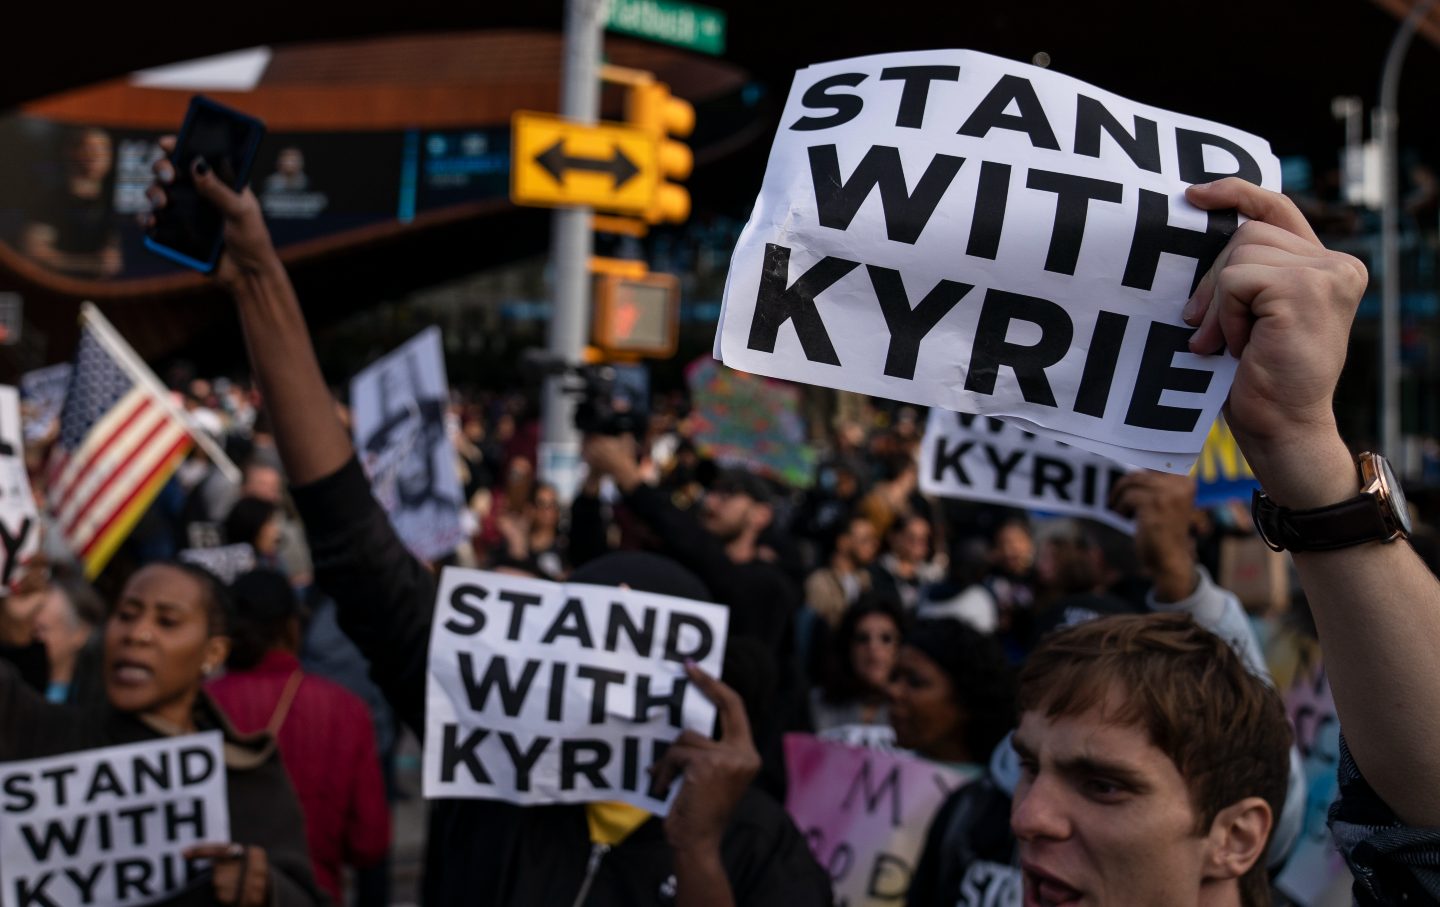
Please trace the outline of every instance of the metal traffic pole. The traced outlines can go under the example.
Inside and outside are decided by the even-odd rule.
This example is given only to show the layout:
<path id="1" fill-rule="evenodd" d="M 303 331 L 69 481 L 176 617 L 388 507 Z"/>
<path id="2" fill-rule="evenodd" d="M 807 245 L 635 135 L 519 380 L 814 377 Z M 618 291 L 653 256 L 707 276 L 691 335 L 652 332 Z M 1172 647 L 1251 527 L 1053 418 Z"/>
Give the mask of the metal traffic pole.
<path id="1" fill-rule="evenodd" d="M 561 207 L 553 212 L 551 259 L 554 293 L 547 348 L 553 356 L 573 365 L 581 360 L 589 325 L 589 260 L 592 254 L 591 209 L 587 207 Z M 599 96 L 598 71 L 608 0 L 566 0 L 560 115 L 571 121 L 592 126 L 598 119 Z M 542 427 L 539 470 L 542 479 L 553 482 L 564 499 L 569 500 L 579 479 L 580 436 L 573 424 L 573 400 L 563 393 L 563 377 L 547 377 L 542 404 Z"/>
<path id="2" fill-rule="evenodd" d="M 1393 38 L 1384 63 L 1378 108 L 1374 116 L 1374 125 L 1381 144 L 1382 202 L 1381 272 L 1382 282 L 1381 329 L 1381 450 L 1401 463 L 1400 365 L 1399 361 L 1400 319 L 1399 178 L 1397 162 L 1397 97 L 1402 65 L 1413 36 L 1435 0 L 1418 0 Z"/>

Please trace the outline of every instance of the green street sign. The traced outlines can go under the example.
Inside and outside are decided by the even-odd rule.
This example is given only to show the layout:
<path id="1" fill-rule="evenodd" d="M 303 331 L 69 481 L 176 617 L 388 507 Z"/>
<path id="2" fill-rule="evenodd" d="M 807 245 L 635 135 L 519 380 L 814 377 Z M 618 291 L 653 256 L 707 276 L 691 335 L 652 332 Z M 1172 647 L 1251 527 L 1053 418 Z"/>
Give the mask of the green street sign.
<path id="1" fill-rule="evenodd" d="M 723 54 L 725 44 L 726 15 L 723 11 L 699 5 L 669 0 L 611 0 L 607 28 L 612 31 L 639 37 L 713 55 Z"/>

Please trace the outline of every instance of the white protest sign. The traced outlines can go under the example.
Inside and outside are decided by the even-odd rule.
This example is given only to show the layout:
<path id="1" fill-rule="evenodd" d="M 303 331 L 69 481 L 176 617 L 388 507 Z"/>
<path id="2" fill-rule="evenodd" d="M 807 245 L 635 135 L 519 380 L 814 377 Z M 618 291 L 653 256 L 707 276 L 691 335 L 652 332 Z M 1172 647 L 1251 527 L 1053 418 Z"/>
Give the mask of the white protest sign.
<path id="1" fill-rule="evenodd" d="M 0 595 L 4 595 L 17 567 L 39 549 L 41 531 L 39 517 L 25 464 L 18 390 L 12 387 L 0 386 Z"/>
<path id="2" fill-rule="evenodd" d="M 932 818 L 948 794 L 974 779 L 976 775 L 903 753 L 855 747 L 803 734 L 786 734 L 784 740 L 788 782 L 786 808 L 809 843 L 816 860 L 830 875 L 837 903 L 852 907 L 900 903 L 904 900 Z"/>
<path id="3" fill-rule="evenodd" d="M 71 753 L 54 757 L 0 764 L 0 902 L 9 905 L 112 907 L 150 904 L 182 889 L 196 876 L 196 868 L 183 859 L 183 849 L 199 843 L 227 842 L 231 839 L 221 733 L 213 732 Z"/>
<path id="4" fill-rule="evenodd" d="M 61 363 L 22 374 L 20 387 L 22 408 L 24 419 L 24 437 L 27 442 L 36 442 L 46 437 L 57 425 L 69 385 L 73 367 L 71 363 Z"/>
<path id="5" fill-rule="evenodd" d="M 965 412 L 1024 418 L 1042 429 L 1114 445 L 1133 463 L 1184 472 L 1195 458 L 1228 392 L 1236 364 L 1232 357 L 1191 355 L 1180 311 L 1194 284 L 1237 226 L 1235 211 L 1201 212 L 1182 198 L 1187 185 L 1236 174 L 1271 189 L 1280 188 L 1280 165 L 1263 140 L 1226 126 L 1141 105 L 1055 72 L 971 51 L 932 51 L 871 56 L 814 66 L 798 72 L 771 153 L 760 196 L 731 261 L 717 338 L 720 359 L 740 370 Z"/>
<path id="6" fill-rule="evenodd" d="M 255 569 L 257 565 L 256 555 L 253 547 L 247 543 L 204 548 L 192 548 L 181 550 L 177 556 L 179 560 L 201 566 L 228 584 L 232 583 L 241 575 Z"/>
<path id="7" fill-rule="evenodd" d="M 449 395 L 439 328 L 431 327 L 355 376 L 351 385 L 352 428 L 354 441 L 372 483 L 372 489 L 402 540 L 420 559 L 435 560 L 450 554 L 465 537 L 460 515 L 465 502 L 444 417 Z"/>
<path id="8" fill-rule="evenodd" d="M 1115 461 L 1024 430 L 1001 419 L 931 409 L 921 446 L 920 461 L 920 490 L 926 494 L 1090 518 L 1133 534 L 1134 524 L 1107 507 L 1111 487 L 1130 470 Z"/>
<path id="9" fill-rule="evenodd" d="M 616 587 L 555 583 L 480 571 L 446 567 L 441 576 L 430 643 L 423 767 L 424 796 L 496 799 L 525 804 L 620 800 L 664 816 L 669 801 L 649 796 L 649 768 L 685 727 L 708 735 L 714 725 L 715 707 L 683 672 L 686 658 L 718 678 L 728 633 L 728 610 L 722 606 Z"/>

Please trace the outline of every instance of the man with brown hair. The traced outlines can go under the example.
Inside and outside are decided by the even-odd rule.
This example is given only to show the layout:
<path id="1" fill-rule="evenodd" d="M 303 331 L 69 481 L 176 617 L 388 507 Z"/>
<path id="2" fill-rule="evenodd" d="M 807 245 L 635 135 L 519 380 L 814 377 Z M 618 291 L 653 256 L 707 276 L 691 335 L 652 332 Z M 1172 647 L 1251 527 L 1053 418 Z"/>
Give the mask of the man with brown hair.
<path id="1" fill-rule="evenodd" d="M 1012 740 L 1022 768 L 1010 815 L 1029 904 L 1060 905 L 1087 899 L 1092 903 L 1258 905 L 1270 903 L 1263 854 L 1286 798 L 1291 734 L 1280 697 L 1265 681 L 1251 673 L 1232 646 L 1182 613 L 1106 617 L 1059 631 L 1039 645 L 1020 677 L 1020 725 Z"/>

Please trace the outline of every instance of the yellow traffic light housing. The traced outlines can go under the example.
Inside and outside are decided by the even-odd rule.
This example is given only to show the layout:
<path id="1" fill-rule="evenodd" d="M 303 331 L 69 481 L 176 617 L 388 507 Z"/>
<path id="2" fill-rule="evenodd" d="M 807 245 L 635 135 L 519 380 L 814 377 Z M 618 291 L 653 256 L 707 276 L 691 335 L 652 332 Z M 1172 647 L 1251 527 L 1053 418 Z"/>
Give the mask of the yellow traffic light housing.
<path id="1" fill-rule="evenodd" d="M 694 163 L 693 154 L 688 146 L 670 137 L 687 138 L 693 131 L 695 123 L 695 109 L 689 102 L 672 95 L 668 84 L 652 80 L 639 80 L 629 84 L 626 105 L 626 123 L 652 136 L 656 143 L 656 152 L 660 179 L 654 200 L 644 216 L 649 224 L 682 222 L 690 216 L 690 197 L 688 191 L 678 183 L 691 175 Z"/>

